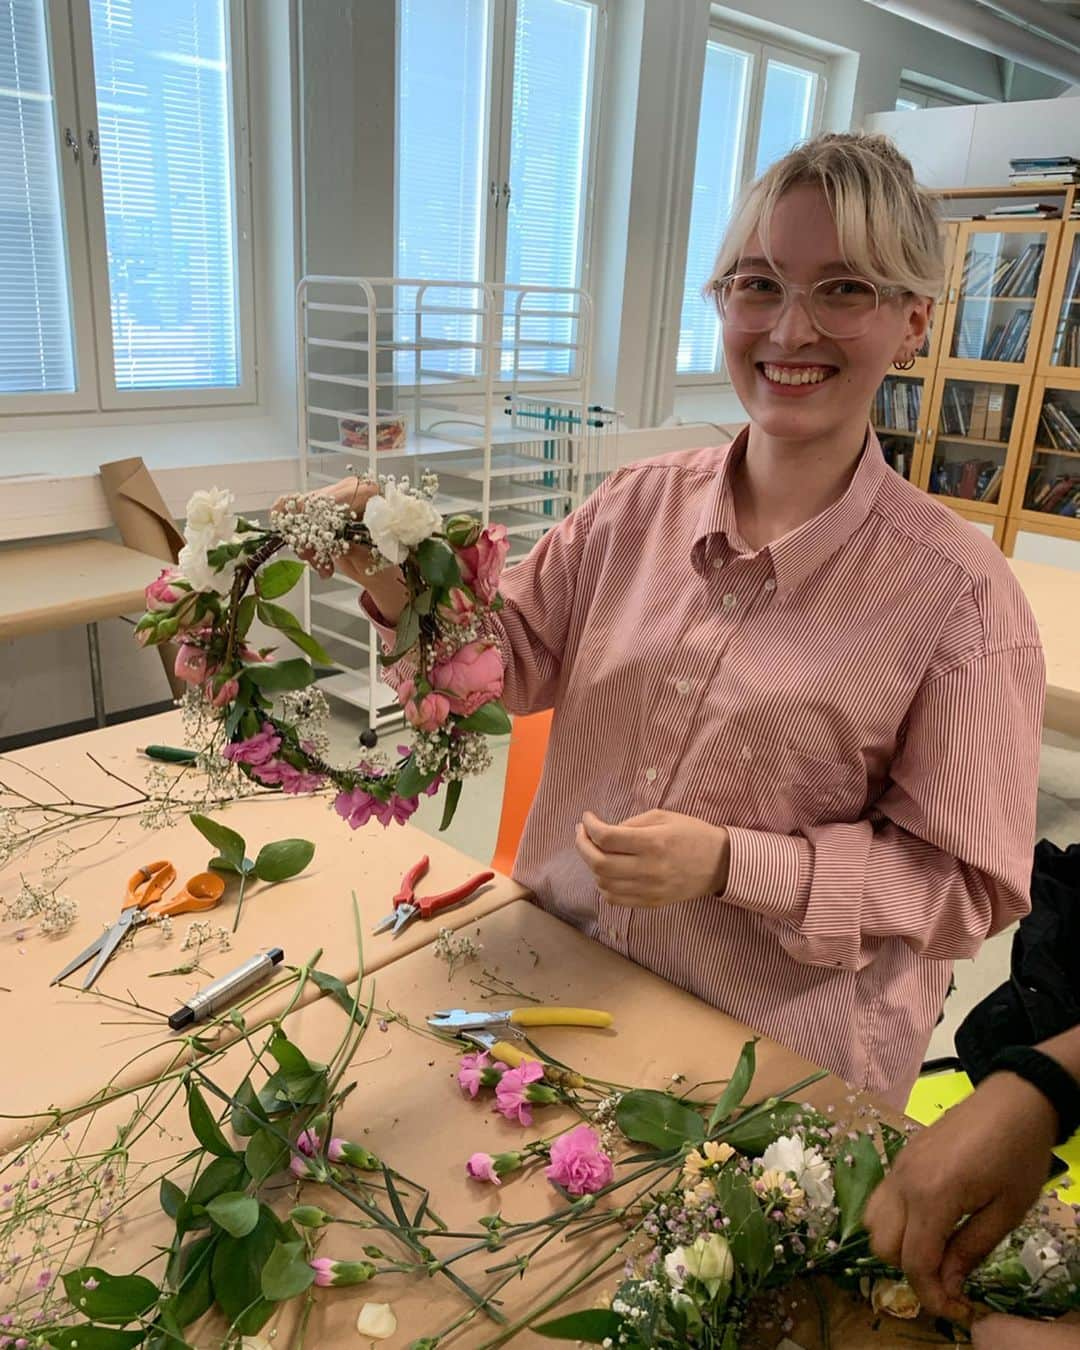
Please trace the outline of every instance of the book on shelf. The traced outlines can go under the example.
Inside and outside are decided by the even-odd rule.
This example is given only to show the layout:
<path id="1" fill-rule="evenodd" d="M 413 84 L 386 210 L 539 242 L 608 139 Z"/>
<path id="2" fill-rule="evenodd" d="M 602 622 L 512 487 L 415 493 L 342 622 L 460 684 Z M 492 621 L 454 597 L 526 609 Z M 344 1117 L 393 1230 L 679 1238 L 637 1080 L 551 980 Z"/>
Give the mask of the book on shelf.
<path id="1" fill-rule="evenodd" d="M 979 500 L 985 502 L 997 502 L 1004 470 L 1004 465 L 997 465 L 991 474 L 988 480 L 979 493 Z"/>
<path id="2" fill-rule="evenodd" d="M 1010 203 L 992 209 L 988 214 L 974 216 L 973 219 L 1006 219 L 1017 218 L 1056 219 L 1061 215 L 1061 207 L 1044 203 Z"/>
<path id="3" fill-rule="evenodd" d="M 987 420 L 990 386 L 982 383 L 975 387 L 972 403 L 969 428 L 966 434 L 979 439 L 987 438 Z"/>
<path id="4" fill-rule="evenodd" d="M 1053 448 L 1075 451 L 1080 449 L 1080 410 L 1064 407 L 1048 399 L 1044 403 L 1041 420 L 1054 438 L 1052 442 Z"/>
<path id="5" fill-rule="evenodd" d="M 1080 172 L 1080 160 L 1070 155 L 1053 156 L 1019 157 L 1009 159 L 1010 167 L 1013 173 L 1070 172 Z"/>
<path id="6" fill-rule="evenodd" d="M 1001 440 L 1006 438 L 1003 425 L 1006 390 L 1004 386 L 987 386 L 987 407 L 984 437 L 989 440 Z"/>

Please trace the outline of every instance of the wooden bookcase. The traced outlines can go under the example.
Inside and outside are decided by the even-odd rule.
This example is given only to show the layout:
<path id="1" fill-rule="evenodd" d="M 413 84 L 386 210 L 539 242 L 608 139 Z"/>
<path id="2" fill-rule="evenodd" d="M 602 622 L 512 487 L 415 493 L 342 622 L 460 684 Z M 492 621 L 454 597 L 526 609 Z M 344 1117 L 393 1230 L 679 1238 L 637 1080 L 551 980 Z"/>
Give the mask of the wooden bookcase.
<path id="1" fill-rule="evenodd" d="M 948 220 L 944 225 L 947 248 L 946 283 L 926 346 L 910 372 L 890 372 L 878 392 L 871 417 L 889 463 L 914 483 L 988 529 L 1006 553 L 1011 553 L 1019 530 L 1080 540 L 1080 516 L 1060 513 L 1080 509 L 1080 221 L 1068 219 L 1076 194 L 1076 186 L 1019 187 L 968 187 L 941 192 L 946 200 L 1060 198 L 1064 220 L 1022 219 Z"/>

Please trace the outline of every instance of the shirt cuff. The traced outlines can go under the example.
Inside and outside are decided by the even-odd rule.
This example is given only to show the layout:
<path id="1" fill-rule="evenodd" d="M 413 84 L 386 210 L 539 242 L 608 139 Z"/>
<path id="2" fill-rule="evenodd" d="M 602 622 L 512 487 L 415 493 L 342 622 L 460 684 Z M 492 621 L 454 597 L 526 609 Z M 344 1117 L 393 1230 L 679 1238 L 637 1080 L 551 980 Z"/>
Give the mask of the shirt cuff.
<path id="1" fill-rule="evenodd" d="M 801 915 L 809 902 L 813 872 L 813 850 L 808 841 L 801 837 L 727 826 L 729 841 L 729 870 L 727 888 L 720 898 L 726 902 L 767 915 L 788 917 Z"/>
<path id="2" fill-rule="evenodd" d="M 367 591 L 361 591 L 359 599 L 360 609 L 372 623 L 381 638 L 386 651 L 392 650 L 395 644 L 396 634 L 396 625 L 391 624 L 377 607 Z"/>

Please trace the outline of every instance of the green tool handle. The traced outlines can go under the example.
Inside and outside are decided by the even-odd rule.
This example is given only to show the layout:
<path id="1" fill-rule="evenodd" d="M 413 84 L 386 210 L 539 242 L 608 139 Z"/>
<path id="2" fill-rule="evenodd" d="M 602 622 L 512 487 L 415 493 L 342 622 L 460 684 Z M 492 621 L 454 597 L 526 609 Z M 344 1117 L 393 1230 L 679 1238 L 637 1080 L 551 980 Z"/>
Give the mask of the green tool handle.
<path id="1" fill-rule="evenodd" d="M 180 764 L 194 763 L 197 759 L 198 752 L 192 749 L 175 747 L 164 745 L 152 744 L 145 747 L 142 752 L 149 758 L 164 762 Z"/>

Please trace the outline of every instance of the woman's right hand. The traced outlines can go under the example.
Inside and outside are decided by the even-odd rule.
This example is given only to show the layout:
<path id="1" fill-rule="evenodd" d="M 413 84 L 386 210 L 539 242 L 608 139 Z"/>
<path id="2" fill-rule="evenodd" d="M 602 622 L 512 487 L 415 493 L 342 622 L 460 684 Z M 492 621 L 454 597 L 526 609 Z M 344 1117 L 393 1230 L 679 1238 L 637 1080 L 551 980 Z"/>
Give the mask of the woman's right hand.
<path id="1" fill-rule="evenodd" d="M 383 566 L 376 568 L 373 551 L 365 545 L 355 544 L 345 553 L 337 556 L 333 566 L 320 564 L 305 550 L 297 555 L 326 580 L 338 572 L 368 592 L 381 615 L 390 626 L 395 625 L 409 596 L 399 567 Z M 280 512 L 295 509 L 290 503 L 301 503 L 312 496 L 329 497 L 337 503 L 350 506 L 357 520 L 362 520 L 367 504 L 381 490 L 376 482 L 353 475 L 336 483 L 305 494 L 289 494 L 278 499 L 272 510 Z"/>

